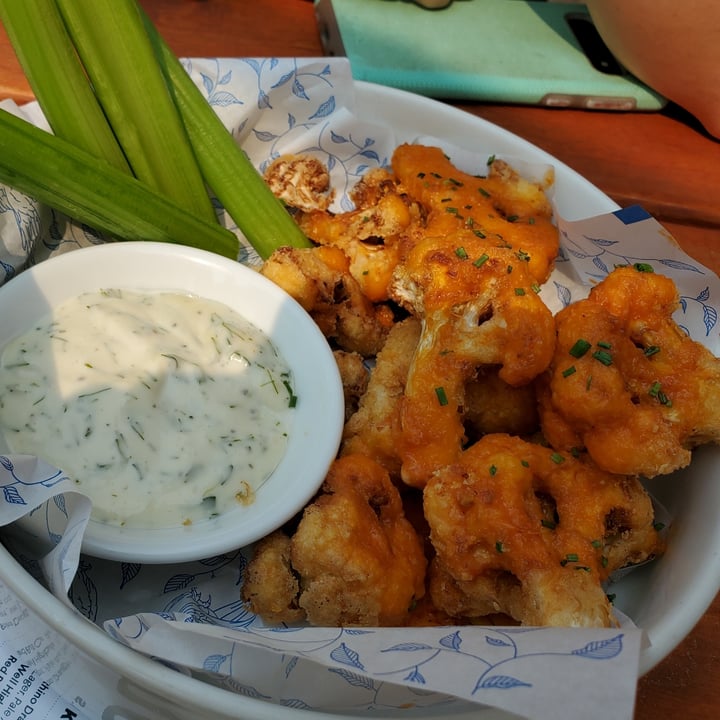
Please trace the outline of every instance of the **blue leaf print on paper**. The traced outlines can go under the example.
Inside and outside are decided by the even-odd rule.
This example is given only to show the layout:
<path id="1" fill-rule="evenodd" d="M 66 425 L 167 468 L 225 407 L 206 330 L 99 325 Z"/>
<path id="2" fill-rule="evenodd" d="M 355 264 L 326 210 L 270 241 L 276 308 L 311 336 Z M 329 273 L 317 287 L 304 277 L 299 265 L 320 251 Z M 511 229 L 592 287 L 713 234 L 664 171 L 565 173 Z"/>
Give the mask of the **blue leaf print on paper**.
<path id="1" fill-rule="evenodd" d="M 696 266 L 679 260 L 673 259 L 659 259 L 657 260 L 660 264 L 673 269 L 680 270 L 702 274 L 702 271 Z"/>
<path id="2" fill-rule="evenodd" d="M 133 580 L 137 576 L 143 565 L 136 563 L 131 563 L 123 562 L 121 565 L 121 580 L 120 589 L 124 588 L 126 584 Z"/>
<path id="3" fill-rule="evenodd" d="M 279 137 L 275 134 L 267 131 L 263 131 L 253 130 L 255 137 L 259 140 L 265 142 L 271 142 L 277 139 Z"/>
<path id="4" fill-rule="evenodd" d="M 514 646 L 510 643 L 497 637 L 490 636 L 486 636 L 485 639 L 488 644 L 497 647 L 512 647 Z"/>
<path id="5" fill-rule="evenodd" d="M 214 84 L 211 78 L 205 73 L 201 73 L 201 80 L 207 96 L 209 96 L 213 89 Z"/>
<path id="6" fill-rule="evenodd" d="M 710 294 L 709 286 L 707 286 L 696 296 L 696 300 L 699 302 L 703 302 L 709 300 Z"/>
<path id="7" fill-rule="evenodd" d="M 195 575 L 184 573 L 178 574 L 171 577 L 166 583 L 163 590 L 164 593 L 173 592 L 173 591 L 187 588 L 195 579 Z"/>
<path id="8" fill-rule="evenodd" d="M 373 150 L 363 150 L 360 155 L 376 162 L 380 162 L 379 156 L 377 152 Z"/>
<path id="9" fill-rule="evenodd" d="M 405 676 L 404 680 L 408 682 L 412 682 L 425 685 L 426 681 L 424 677 L 420 672 L 419 668 L 415 667 L 412 671 Z"/>
<path id="10" fill-rule="evenodd" d="M 295 75 L 295 70 L 290 70 L 290 71 L 281 76 L 278 81 L 277 81 L 270 86 L 274 89 L 278 88 L 284 85 L 293 79 Z"/>
<path id="11" fill-rule="evenodd" d="M 304 86 L 302 84 L 296 77 L 293 83 L 292 90 L 293 94 L 298 97 L 305 100 L 309 100 L 309 96 L 308 96 Z"/>
<path id="12" fill-rule="evenodd" d="M 454 650 L 459 650 L 462 643 L 462 639 L 459 631 L 456 631 L 451 634 L 443 637 L 439 641 L 441 646 Z"/>
<path id="13" fill-rule="evenodd" d="M 360 670 L 364 670 L 365 669 L 359 658 L 359 654 L 355 651 L 348 647 L 344 642 L 339 647 L 334 649 L 330 654 L 330 656 L 334 661 L 354 667 Z"/>
<path id="14" fill-rule="evenodd" d="M 570 303 L 572 299 L 572 295 L 570 289 L 566 286 L 556 281 L 554 281 L 557 296 L 561 303 L 563 307 L 567 307 Z"/>
<path id="15" fill-rule="evenodd" d="M 592 260 L 593 265 L 600 269 L 603 274 L 609 274 L 609 269 L 606 263 L 599 256 L 595 256 Z"/>
<path id="16" fill-rule="evenodd" d="M 330 130 L 330 136 L 332 141 L 337 144 L 344 144 L 349 142 L 348 138 L 340 134 L 333 130 Z"/>
<path id="17" fill-rule="evenodd" d="M 215 92 L 209 97 L 210 103 L 212 106 L 226 107 L 237 104 L 243 104 L 234 94 L 224 91 L 221 92 Z"/>
<path id="18" fill-rule="evenodd" d="M 262 90 L 258 91 L 258 96 L 257 105 L 258 109 L 271 109 L 272 107 L 270 103 L 269 95 Z"/>
<path id="19" fill-rule="evenodd" d="M 601 247 L 610 247 L 617 244 L 618 241 L 614 241 L 602 238 L 596 238 L 587 236 L 583 236 L 588 240 L 595 245 Z"/>
<path id="20" fill-rule="evenodd" d="M 314 710 L 315 708 L 307 703 L 299 699 L 295 698 L 293 699 L 286 699 L 282 700 L 281 704 L 286 707 L 294 709 L 305 710 Z"/>
<path id="21" fill-rule="evenodd" d="M 372 679 L 366 676 L 357 674 L 340 668 L 329 668 L 329 671 L 344 679 L 347 683 L 353 686 L 371 690 L 375 689 Z"/>
<path id="22" fill-rule="evenodd" d="M 212 672 L 219 673 L 222 666 L 230 656 L 229 655 L 215 654 L 207 657 L 203 662 L 203 669 Z"/>
<path id="23" fill-rule="evenodd" d="M 17 505 L 25 505 L 27 504 L 20 494 L 16 486 L 7 486 L 3 488 L 3 496 L 6 503 Z"/>
<path id="24" fill-rule="evenodd" d="M 286 665 L 285 670 L 285 678 L 289 677 L 293 670 L 296 666 L 299 660 L 299 656 L 293 656 Z"/>
<path id="25" fill-rule="evenodd" d="M 498 689 L 505 690 L 520 687 L 532 687 L 532 684 L 520 680 L 514 677 L 505 675 L 493 675 L 481 680 L 476 686 L 473 692 L 474 692 L 480 689 Z"/>
<path id="26" fill-rule="evenodd" d="M 228 70 L 225 75 L 224 75 L 220 78 L 219 79 L 217 84 L 220 85 L 225 85 L 231 82 L 232 78 L 232 70 Z"/>
<path id="27" fill-rule="evenodd" d="M 711 331 L 715 326 L 717 324 L 718 316 L 716 309 L 714 307 L 705 305 L 703 308 L 703 318 L 706 329 L 707 334 L 709 335 Z"/>
<path id="28" fill-rule="evenodd" d="M 384 649 L 383 652 L 397 651 L 406 652 L 412 652 L 420 650 L 428 650 L 433 649 L 431 646 L 424 643 L 409 642 L 407 643 L 400 643 Z"/>
<path id="29" fill-rule="evenodd" d="M 10 459 L 8 457 L 4 456 L 0 456 L 0 465 L 2 465 L 7 471 L 11 472 L 14 470 L 14 466 Z"/>
<path id="30" fill-rule="evenodd" d="M 310 115 L 310 119 L 315 119 L 329 116 L 335 111 L 336 101 L 334 96 L 330 96 L 327 100 L 320 104 L 314 114 Z"/>
<path id="31" fill-rule="evenodd" d="M 622 640 L 623 635 L 622 633 L 610 639 L 601 641 L 594 641 L 587 644 L 582 648 L 572 651 L 572 655 L 593 659 L 606 660 L 617 656 L 622 652 L 623 646 Z"/>
<path id="32" fill-rule="evenodd" d="M 64 494 L 60 494 L 53 497 L 53 501 L 57 508 L 62 512 L 65 517 L 68 517 L 68 513 Z"/>

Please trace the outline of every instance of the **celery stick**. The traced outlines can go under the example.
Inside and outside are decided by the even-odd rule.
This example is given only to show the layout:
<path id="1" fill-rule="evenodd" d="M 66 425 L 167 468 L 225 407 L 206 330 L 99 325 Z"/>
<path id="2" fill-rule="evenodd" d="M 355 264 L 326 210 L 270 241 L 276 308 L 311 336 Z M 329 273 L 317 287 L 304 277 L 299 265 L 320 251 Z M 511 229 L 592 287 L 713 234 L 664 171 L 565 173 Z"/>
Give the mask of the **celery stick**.
<path id="1" fill-rule="evenodd" d="M 184 128 L 167 86 L 135 0 L 55 0 L 100 102 L 136 176 L 180 206 L 209 221 L 217 219 Z"/>
<path id="2" fill-rule="evenodd" d="M 23 70 L 44 114 L 54 133 L 93 154 L 106 160 L 119 169 L 130 172 L 126 159 L 99 104 L 73 46 L 54 0 L 0 0 L 0 17 Z"/>
<path id="3" fill-rule="evenodd" d="M 308 247 L 312 245 L 289 214 L 280 200 L 275 196 L 196 86 L 172 51 L 163 40 L 149 18 L 145 15 L 146 27 L 159 55 L 161 65 L 166 74 L 201 170 L 207 183 L 260 257 L 265 259 L 280 246 Z"/>
<path id="4" fill-rule="evenodd" d="M 0 181 L 64 213 L 74 219 L 119 239 L 149 240 L 178 243 L 196 247 L 237 259 L 239 250 L 238 238 L 214 220 L 206 222 L 154 191 L 138 179 L 79 149 L 71 143 L 42 130 L 4 110 L 0 110 Z"/>

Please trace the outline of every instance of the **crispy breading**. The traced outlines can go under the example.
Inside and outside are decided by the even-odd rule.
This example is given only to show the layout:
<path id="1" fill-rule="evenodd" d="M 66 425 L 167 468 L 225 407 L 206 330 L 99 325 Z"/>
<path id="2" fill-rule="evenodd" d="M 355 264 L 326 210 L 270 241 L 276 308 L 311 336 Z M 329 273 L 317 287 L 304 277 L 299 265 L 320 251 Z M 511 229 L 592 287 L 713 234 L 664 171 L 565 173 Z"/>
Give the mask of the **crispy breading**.
<path id="1" fill-rule="evenodd" d="M 476 438 L 486 434 L 502 432 L 517 435 L 528 436 L 538 431 L 539 423 L 535 383 L 533 382 L 520 386 L 512 386 L 500 379 L 496 368 L 490 366 L 481 368 L 476 375 L 465 387 L 464 411 L 466 432 Z"/>
<path id="2" fill-rule="evenodd" d="M 628 267 L 620 267 L 592 289 L 588 298 L 568 306 L 557 315 L 558 344 L 547 382 L 540 396 L 542 429 L 550 443 L 559 448 L 586 448 L 598 465 L 612 472 L 642 475 L 649 478 L 674 471 L 689 464 L 693 446 L 720 440 L 720 361 L 701 344 L 692 340 L 671 318 L 679 303 L 675 284 L 665 276 Z M 587 351 L 579 357 L 578 341 L 587 341 Z"/>
<path id="3" fill-rule="evenodd" d="M 394 321 L 392 310 L 385 305 L 373 304 L 363 293 L 359 285 L 349 272 L 347 256 L 338 248 L 321 246 L 301 249 L 286 247 L 276 250 L 264 263 L 261 270 L 262 274 L 276 283 L 297 300 L 313 318 L 326 337 L 334 341 L 341 349 L 357 352 L 365 357 L 374 356 L 382 346 Z"/>
<path id="4" fill-rule="evenodd" d="M 423 596 L 426 565 L 422 541 L 404 514 L 400 494 L 383 468 L 368 458 L 361 456 L 346 456 L 332 464 L 320 495 L 305 510 L 298 526 L 289 543 L 290 568 L 299 579 L 299 593 L 290 603 L 285 592 L 277 602 L 268 591 L 243 592 L 253 610 L 265 619 L 283 620 L 282 608 L 301 608 L 308 622 L 321 626 L 384 626 L 405 624 L 415 601 Z M 265 571 L 271 579 L 284 576 L 287 554 L 285 547 L 267 561 L 261 553 L 251 561 L 247 574 L 255 578 Z M 269 567 L 273 561 L 284 567 Z M 286 585 L 276 582 L 282 592 Z"/>
<path id="5" fill-rule="evenodd" d="M 458 232 L 440 237 L 429 237 L 417 244 L 396 270 L 391 295 L 422 321 L 421 336 L 410 367 L 401 412 L 402 435 L 400 445 L 403 481 L 422 488 L 435 469 L 455 460 L 466 440 L 463 418 L 466 385 L 475 375 L 479 366 L 496 366 L 500 380 L 514 386 L 528 384 L 548 367 L 554 351 L 555 329 L 552 314 L 537 293 L 526 263 L 518 260 L 514 252 L 505 248 L 489 248 L 471 233 Z"/>
<path id="6" fill-rule="evenodd" d="M 660 551 L 662 544 L 654 525 L 654 511 L 649 497 L 637 478 L 609 474 L 591 464 L 506 434 L 486 435 L 461 455 L 457 462 L 439 469 L 424 489 L 424 509 L 436 555 L 431 569 L 430 592 L 434 605 L 453 616 L 478 617 L 500 611 L 527 625 L 582 626 L 611 626 L 615 621 L 602 584 L 612 572 L 628 564 L 644 561 Z"/>
<path id="7" fill-rule="evenodd" d="M 400 414 L 401 402 L 404 395 L 410 364 L 420 336 L 420 321 L 413 317 L 409 317 L 393 326 L 383 347 L 376 358 L 366 392 L 360 400 L 357 412 L 353 414 L 345 425 L 341 450 L 342 455 L 361 453 L 373 459 L 387 469 L 394 478 L 399 478 L 401 461 L 398 449 L 401 433 Z"/>
<path id="8" fill-rule="evenodd" d="M 309 211 L 328 208 L 333 198 L 333 194 L 330 189 L 330 177 L 326 166 L 317 159 L 307 155 L 283 155 L 272 162 L 264 172 L 264 178 L 274 195 L 290 207 Z"/>
<path id="9" fill-rule="evenodd" d="M 335 350 L 333 354 L 340 373 L 344 396 L 345 418 L 346 423 L 357 410 L 361 398 L 365 396 L 369 380 L 370 373 L 364 359 L 359 353 L 340 350 Z"/>
<path id="10" fill-rule="evenodd" d="M 299 582 L 290 565 L 290 537 L 279 529 L 259 541 L 254 550 L 252 559 L 244 573 L 241 595 L 243 599 L 254 612 L 261 613 L 265 621 L 272 624 L 279 623 L 294 623 L 305 619 L 305 613 L 297 604 L 299 589 Z"/>

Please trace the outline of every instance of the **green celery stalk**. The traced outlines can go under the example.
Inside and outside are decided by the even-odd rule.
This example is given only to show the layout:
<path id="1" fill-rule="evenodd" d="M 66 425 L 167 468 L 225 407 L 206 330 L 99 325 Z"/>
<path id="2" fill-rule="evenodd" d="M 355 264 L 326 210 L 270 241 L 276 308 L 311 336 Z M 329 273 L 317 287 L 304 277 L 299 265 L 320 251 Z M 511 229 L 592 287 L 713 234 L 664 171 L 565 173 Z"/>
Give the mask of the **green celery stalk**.
<path id="1" fill-rule="evenodd" d="M 54 133 L 93 154 L 106 160 L 119 169 L 131 172 L 127 161 L 89 83 L 87 76 L 70 39 L 54 0 L 0 0 L 0 17 L 19 61 L 38 102 Z"/>
<path id="2" fill-rule="evenodd" d="M 192 145 L 200 168 L 207 183 L 260 257 L 265 260 L 275 249 L 283 246 L 308 247 L 312 244 L 289 214 L 283 204 L 273 193 L 187 73 L 178 59 L 164 41 L 148 17 L 144 15 L 146 28 L 155 47 Z"/>
<path id="3" fill-rule="evenodd" d="M 236 236 L 213 220 L 208 222 L 180 207 L 139 180 L 104 161 L 4 110 L 0 110 L 0 181 L 73 218 L 118 239 L 150 240 L 183 244 L 214 252 L 233 259 L 238 258 L 239 242 Z"/>
<path id="4" fill-rule="evenodd" d="M 165 195 L 176 204 L 209 221 L 217 219 L 191 146 L 145 28 L 140 9 L 135 0 L 55 0 L 99 100 L 136 177 Z"/>

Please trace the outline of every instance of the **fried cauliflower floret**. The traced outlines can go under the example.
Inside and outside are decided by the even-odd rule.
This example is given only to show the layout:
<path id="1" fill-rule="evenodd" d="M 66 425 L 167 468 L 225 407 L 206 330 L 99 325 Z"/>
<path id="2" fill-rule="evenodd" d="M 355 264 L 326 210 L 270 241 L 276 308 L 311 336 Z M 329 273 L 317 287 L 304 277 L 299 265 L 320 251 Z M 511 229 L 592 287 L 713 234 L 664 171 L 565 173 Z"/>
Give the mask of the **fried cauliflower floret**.
<path id="1" fill-rule="evenodd" d="M 295 623 L 304 619 L 305 613 L 296 605 L 299 592 L 299 582 L 290 565 L 290 538 L 279 529 L 259 541 L 254 550 L 253 558 L 244 574 L 242 590 L 242 598 L 253 610 L 257 607 L 266 623 Z"/>
<path id="2" fill-rule="evenodd" d="M 339 370 L 343 389 L 346 422 L 357 411 L 360 400 L 366 393 L 370 374 L 363 357 L 359 353 L 336 350 L 333 355 Z"/>
<path id="3" fill-rule="evenodd" d="M 424 489 L 424 509 L 436 555 L 430 573 L 430 595 L 435 606 L 452 616 L 481 617 L 497 612 L 505 613 L 525 625 L 599 627 L 615 625 L 611 607 L 601 584 L 619 567 L 646 560 L 661 551 L 662 545 L 654 525 L 654 514 L 650 498 L 636 478 L 608 474 L 591 464 L 509 435 L 487 435 L 463 453 L 455 464 L 439 469 Z"/>
<path id="4" fill-rule="evenodd" d="M 383 345 L 394 319 L 392 312 L 387 306 L 373 304 L 363 293 L 359 285 L 349 272 L 347 256 L 338 248 L 322 247 L 300 249 L 285 247 L 278 249 L 266 260 L 261 269 L 261 273 L 281 287 L 300 303 L 313 318 L 325 336 L 335 342 L 340 349 L 357 352 L 365 357 L 374 356 Z"/>
<path id="5" fill-rule="evenodd" d="M 488 367 L 480 370 L 475 378 L 466 385 L 464 409 L 466 429 L 476 438 L 489 433 L 506 433 L 516 435 L 528 436 L 539 430 L 535 382 L 519 386 L 512 386 L 500 379 L 496 368 Z"/>
<path id="6" fill-rule="evenodd" d="M 411 486 L 422 487 L 436 469 L 455 460 L 466 440 L 464 427 L 465 387 L 481 366 L 495 366 L 501 380 L 515 387 L 529 383 L 548 367 L 554 351 L 555 329 L 551 313 L 533 288 L 534 282 L 524 262 L 518 262 L 514 252 L 505 248 L 488 248 L 472 234 L 459 232 L 441 237 L 429 237 L 417 244 L 396 270 L 392 290 L 393 297 L 422 321 L 421 336 L 410 366 L 401 412 L 402 437 L 399 446 L 402 462 L 402 479 Z"/>
<path id="7" fill-rule="evenodd" d="M 396 237 L 411 224 L 412 216 L 406 202 L 398 194 L 386 194 L 378 200 L 376 205 L 338 214 L 319 211 L 303 214 L 298 219 L 299 226 L 310 239 L 322 245 L 331 245 L 343 250 L 349 260 L 349 271 L 358 283 L 366 297 L 374 302 L 388 300 L 388 286 L 399 257 L 399 244 Z"/>
<path id="8" fill-rule="evenodd" d="M 349 419 L 344 428 L 341 455 L 362 453 L 385 467 L 394 478 L 399 478 L 401 461 L 398 451 L 398 445 L 401 433 L 400 410 L 412 357 L 415 351 L 420 335 L 420 321 L 413 317 L 409 317 L 393 326 L 383 347 L 376 359 L 366 392 L 360 399 L 357 411 Z"/>
<path id="9" fill-rule="evenodd" d="M 265 171 L 264 178 L 274 195 L 290 207 L 306 211 L 327 210 L 332 200 L 332 194 L 330 190 L 330 177 L 326 166 L 317 159 L 307 155 L 283 155 L 272 162 Z"/>
<path id="10" fill-rule="evenodd" d="M 720 362 L 704 346 L 688 337 L 671 316 L 678 306 L 677 290 L 672 280 L 664 276 L 630 267 L 616 269 L 591 291 L 588 299 L 570 305 L 557 315 L 558 340 L 556 353 L 545 385 L 540 395 L 540 410 L 543 433 L 556 448 L 585 448 L 600 467 L 616 473 L 641 475 L 650 478 L 688 466 L 692 449 L 700 444 L 720 441 Z"/>
<path id="11" fill-rule="evenodd" d="M 549 276 L 559 249 L 559 234 L 552 221 L 552 208 L 545 192 L 551 181 L 550 175 L 545 183 L 535 183 L 524 179 L 506 163 L 500 160 L 490 163 L 487 177 L 478 177 L 458 170 L 440 148 L 422 145 L 404 144 L 397 147 L 392 158 L 392 168 L 402 189 L 424 207 L 427 213 L 425 234 L 439 236 L 456 233 L 460 229 L 470 231 L 488 247 L 506 247 L 517 255 L 515 262 L 525 262 L 535 282 L 542 284 Z"/>
<path id="12" fill-rule="evenodd" d="M 299 593 L 290 601 L 286 591 L 277 602 L 270 593 L 243 591 L 243 596 L 249 603 L 252 610 L 264 618 L 271 617 L 276 621 L 284 620 L 282 609 L 287 607 L 291 617 L 296 618 L 295 608 L 299 607 L 308 623 L 318 626 L 387 626 L 404 624 L 415 601 L 423 596 L 426 565 L 422 541 L 404 515 L 401 497 L 385 470 L 375 462 L 362 456 L 348 456 L 338 460 L 332 465 L 319 497 L 306 508 L 295 532 L 289 542 L 290 572 L 298 578 Z M 266 571 L 271 578 L 283 575 L 283 568 L 287 568 L 287 553 L 284 549 L 275 555 L 282 568 L 277 572 L 259 555 L 250 562 L 248 576 L 257 576 Z M 286 585 L 274 582 L 283 591 Z"/>

